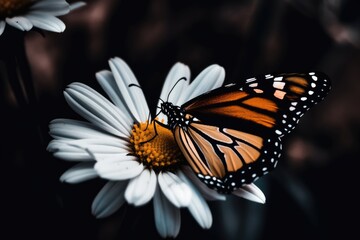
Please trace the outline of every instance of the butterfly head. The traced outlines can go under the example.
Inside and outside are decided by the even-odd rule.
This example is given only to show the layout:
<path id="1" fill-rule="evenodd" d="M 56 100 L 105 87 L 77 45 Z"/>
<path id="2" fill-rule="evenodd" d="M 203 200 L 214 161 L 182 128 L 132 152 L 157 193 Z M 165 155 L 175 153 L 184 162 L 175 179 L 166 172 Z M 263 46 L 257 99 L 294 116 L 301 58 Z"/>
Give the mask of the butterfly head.
<path id="1" fill-rule="evenodd" d="M 181 107 L 175 105 L 170 102 L 162 102 L 160 108 L 162 113 L 166 115 L 168 119 L 168 124 L 171 129 L 173 129 L 177 126 L 181 127 L 182 128 L 187 128 L 188 124 L 189 126 L 190 120 L 186 115 L 184 111 Z"/>
<path id="2" fill-rule="evenodd" d="M 174 106 L 171 102 L 167 102 L 163 101 L 160 106 L 160 108 L 161 112 L 167 116 L 169 115 L 169 113 L 173 112 Z"/>

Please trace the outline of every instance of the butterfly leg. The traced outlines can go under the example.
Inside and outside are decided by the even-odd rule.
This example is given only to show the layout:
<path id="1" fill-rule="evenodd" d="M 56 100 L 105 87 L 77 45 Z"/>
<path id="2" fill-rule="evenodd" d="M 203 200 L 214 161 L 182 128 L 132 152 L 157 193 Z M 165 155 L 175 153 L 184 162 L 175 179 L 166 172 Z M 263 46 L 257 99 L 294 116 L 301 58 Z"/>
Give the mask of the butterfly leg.
<path id="1" fill-rule="evenodd" d="M 154 126 L 154 132 L 155 132 L 154 136 L 150 138 L 150 139 L 140 143 L 140 144 L 144 144 L 153 140 L 158 134 L 156 126 L 156 124 L 158 124 L 163 127 L 168 129 L 169 128 L 168 125 L 165 124 L 155 119 L 153 122 Z M 146 128 L 147 130 L 148 125 Z"/>

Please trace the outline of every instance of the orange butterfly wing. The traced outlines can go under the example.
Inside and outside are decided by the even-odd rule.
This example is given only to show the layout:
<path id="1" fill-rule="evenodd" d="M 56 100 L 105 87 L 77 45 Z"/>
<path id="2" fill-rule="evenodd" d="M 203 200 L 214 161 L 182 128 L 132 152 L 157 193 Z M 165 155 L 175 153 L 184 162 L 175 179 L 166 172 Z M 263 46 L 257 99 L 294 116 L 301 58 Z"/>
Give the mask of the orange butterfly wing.
<path id="1" fill-rule="evenodd" d="M 240 187 L 244 184 L 250 183 L 275 168 L 282 151 L 281 138 L 295 128 L 301 116 L 315 104 L 322 100 L 330 90 L 331 85 L 326 75 L 316 72 L 305 74 L 291 74 L 269 75 L 261 77 L 247 79 L 244 84 L 230 84 L 199 96 L 184 104 L 181 108 L 185 115 L 186 124 L 180 124 L 172 123 L 175 139 L 189 164 L 200 179 L 210 187 L 222 192 L 230 192 Z"/>

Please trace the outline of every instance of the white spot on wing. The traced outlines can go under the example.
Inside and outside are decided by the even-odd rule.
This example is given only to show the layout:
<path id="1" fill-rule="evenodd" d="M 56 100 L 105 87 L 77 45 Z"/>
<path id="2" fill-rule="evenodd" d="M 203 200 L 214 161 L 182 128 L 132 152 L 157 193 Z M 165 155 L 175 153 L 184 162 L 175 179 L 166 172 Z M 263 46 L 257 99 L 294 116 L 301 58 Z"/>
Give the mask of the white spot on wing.
<path id="1" fill-rule="evenodd" d="M 250 83 L 251 82 L 256 81 L 256 78 L 248 78 L 250 79 L 246 79 L 246 83 Z"/>
<path id="2" fill-rule="evenodd" d="M 274 93 L 274 96 L 279 99 L 283 99 L 286 94 L 286 92 L 280 90 L 276 90 Z"/>
<path id="3" fill-rule="evenodd" d="M 229 83 L 231 84 L 226 84 L 225 87 L 230 87 L 235 85 L 235 83 Z"/>
<path id="4" fill-rule="evenodd" d="M 285 82 L 274 82 L 273 85 L 274 88 L 279 89 L 283 89 L 285 85 Z"/>
<path id="5" fill-rule="evenodd" d="M 263 93 L 263 90 L 259 89 L 255 89 L 253 90 L 257 93 Z"/>

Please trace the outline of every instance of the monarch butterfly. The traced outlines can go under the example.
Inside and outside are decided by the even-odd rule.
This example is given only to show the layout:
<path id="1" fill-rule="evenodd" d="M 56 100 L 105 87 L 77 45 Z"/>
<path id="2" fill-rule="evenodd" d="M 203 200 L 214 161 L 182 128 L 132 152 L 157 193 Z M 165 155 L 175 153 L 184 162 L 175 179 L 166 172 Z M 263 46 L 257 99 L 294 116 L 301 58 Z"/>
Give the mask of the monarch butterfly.
<path id="1" fill-rule="evenodd" d="M 282 149 L 282 138 L 293 130 L 306 111 L 325 98 L 331 87 L 330 81 L 326 75 L 319 72 L 311 72 L 309 73 L 289 73 L 274 75 L 268 75 L 246 79 L 244 83 L 234 83 L 226 85 L 203 94 L 190 100 L 181 106 L 176 106 L 166 100 L 161 103 L 160 111 L 168 117 L 168 128 L 172 130 L 175 140 L 189 164 L 200 180 L 209 187 L 223 193 L 230 193 L 245 184 L 251 183 L 275 168 L 281 155 Z"/>

